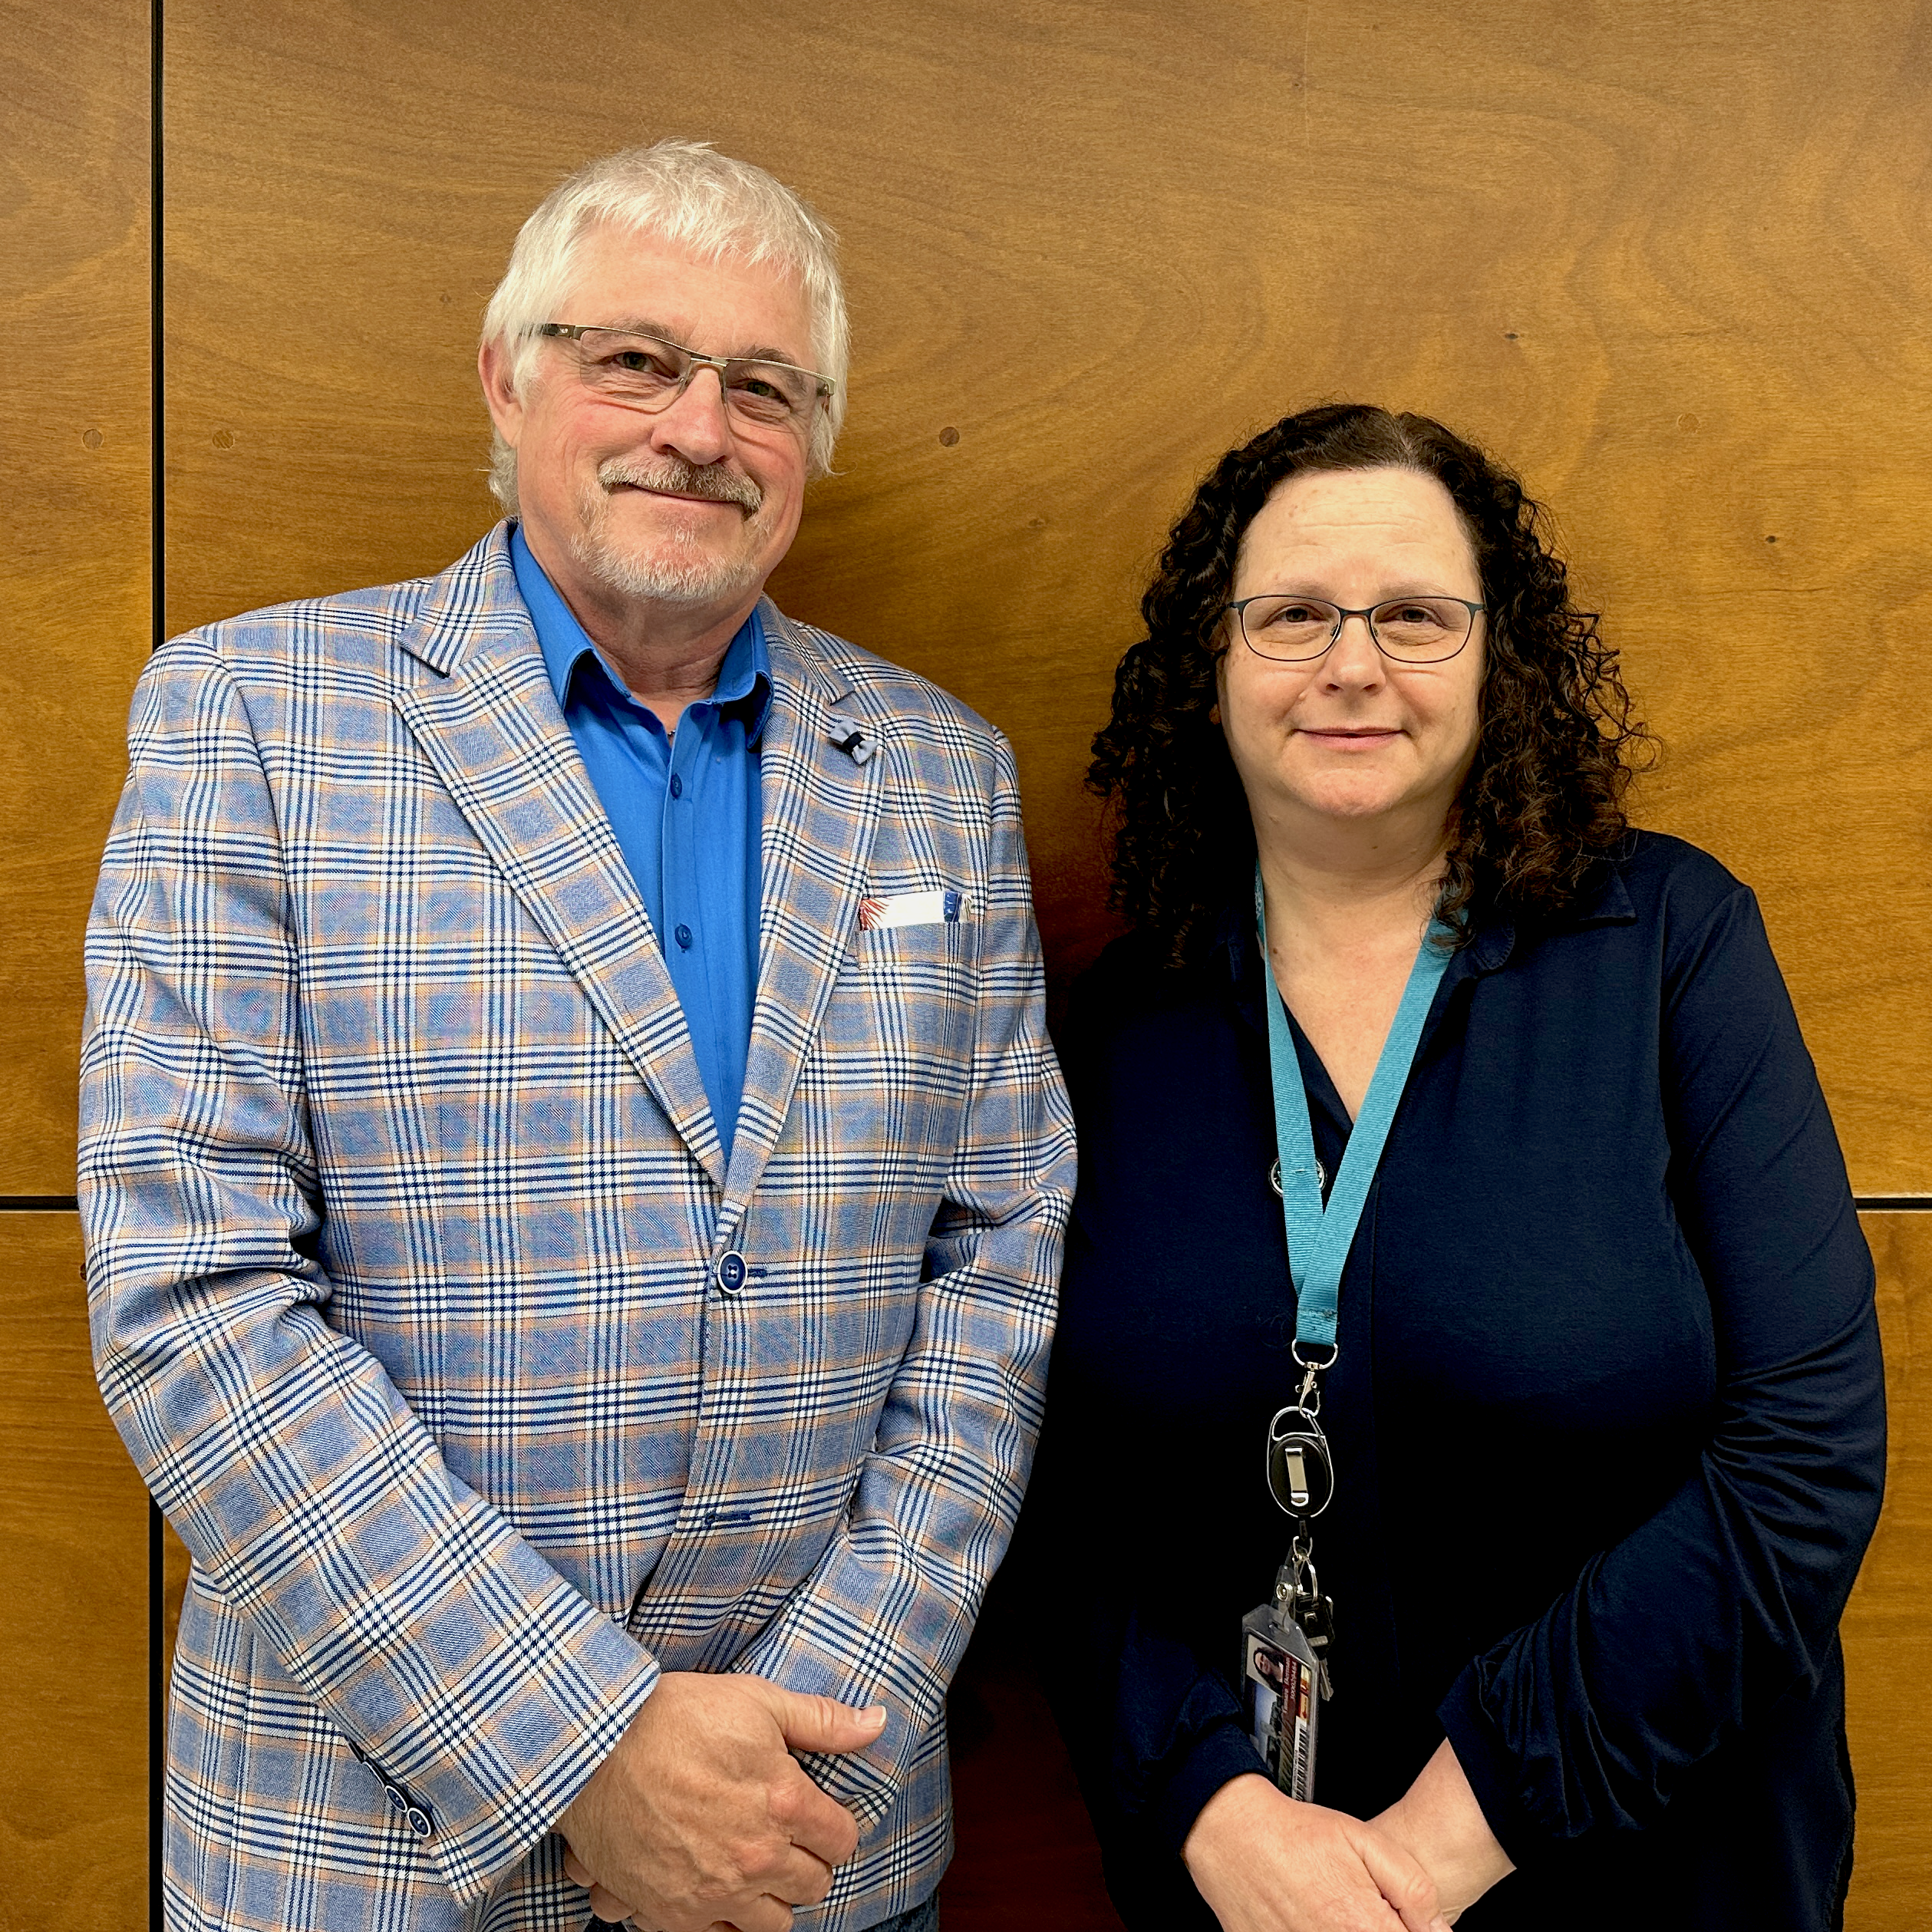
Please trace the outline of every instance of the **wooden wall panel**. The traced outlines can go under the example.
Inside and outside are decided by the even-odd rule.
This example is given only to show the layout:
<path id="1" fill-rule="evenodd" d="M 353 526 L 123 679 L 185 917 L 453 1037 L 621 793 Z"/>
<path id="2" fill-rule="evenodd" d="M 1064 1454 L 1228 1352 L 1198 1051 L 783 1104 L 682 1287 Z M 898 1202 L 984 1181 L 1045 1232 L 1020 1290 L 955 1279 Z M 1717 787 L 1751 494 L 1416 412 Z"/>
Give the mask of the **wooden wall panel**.
<path id="1" fill-rule="evenodd" d="M 0 1354 L 0 1542 L 6 1559 L 7 1608 L 0 1630 L 0 1927 L 5 1932 L 126 1932 L 147 1922 L 148 1511 L 143 1488 L 101 1405 L 91 1372 L 77 1218 L 71 1213 L 0 1214 L 0 1281 L 5 1283 L 7 1344 Z"/>
<path id="2" fill-rule="evenodd" d="M 669 0 L 565 0 L 542 10 L 465 0 L 172 0 L 168 10 L 170 609 L 180 621 L 437 566 L 486 526 L 483 416 L 468 366 L 477 319 L 520 217 L 566 168 L 591 153 L 671 130 L 710 137 L 798 183 L 844 232 L 856 325 L 852 428 L 777 588 L 793 608 L 939 678 L 1009 730 L 1019 747 L 1044 928 L 1057 971 L 1078 964 L 1106 934 L 1093 813 L 1080 777 L 1146 565 L 1198 473 L 1229 441 L 1292 405 L 1350 395 L 1428 410 L 1492 443 L 1548 498 L 1670 757 L 1643 796 L 1644 818 L 1705 842 L 1760 890 L 1864 1192 L 1932 1188 L 1914 1110 L 1932 1080 L 1925 931 L 1932 919 L 1931 744 L 1916 681 L 1932 599 L 1932 335 L 1926 325 L 1928 11 L 1923 0 L 1822 10 L 1807 0 L 1363 0 L 1345 9 L 1185 0 L 1047 0 L 970 8 L 920 0 L 851 8 L 719 0 L 698 30 Z"/>
<path id="3" fill-rule="evenodd" d="M 0 196 L 0 322 L 9 347 L 7 379 L 0 386 L 0 494 L 8 509 L 0 625 L 0 1196 L 68 1196 L 73 1192 L 75 1074 L 81 1007 L 81 935 L 105 830 L 121 780 L 127 694 L 150 646 L 149 13 L 136 0 L 76 0 L 57 9 L 10 8 L 0 72 L 0 117 L 7 130 L 5 193 Z M 71 1213 L 0 1213 L 0 1281 L 8 1345 L 0 1360 L 0 1537 L 10 1586 L 0 1645 L 0 1927 L 6 1932 L 137 1926 L 147 1917 L 147 1508 L 141 1488 L 92 1383 L 77 1218 Z"/>
<path id="4" fill-rule="evenodd" d="M 6 381 L 0 385 L 0 498 L 8 510 L 0 600 L 0 1194 L 71 1195 L 74 1185 L 74 1087 L 81 1006 L 80 938 L 103 840 L 124 772 L 126 698 L 150 645 L 149 23 L 140 0 L 77 0 L 58 8 L 9 8 L 0 80 L 0 117 L 6 127 L 6 190 L 0 197 L 0 327 L 9 346 Z"/>
<path id="5" fill-rule="evenodd" d="M 1932 1680 L 1932 1213 L 1887 1213 L 1862 1218 L 1878 1270 L 1880 1311 L 1886 1350 L 1890 1432 L 1887 1504 L 1843 1625 L 1848 1674 L 1848 1726 L 1860 1800 L 1856 1861 L 1847 1920 L 1848 1932 L 1919 1932 L 1932 1901 L 1932 1710 L 1925 1695 Z"/>

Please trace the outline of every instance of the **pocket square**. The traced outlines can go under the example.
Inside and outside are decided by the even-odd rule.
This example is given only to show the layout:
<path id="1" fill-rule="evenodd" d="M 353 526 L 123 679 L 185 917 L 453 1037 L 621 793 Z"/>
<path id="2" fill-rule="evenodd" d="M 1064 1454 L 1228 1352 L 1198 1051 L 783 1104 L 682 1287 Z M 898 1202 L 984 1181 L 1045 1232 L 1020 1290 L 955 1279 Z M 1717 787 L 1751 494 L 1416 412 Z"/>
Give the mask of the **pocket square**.
<path id="1" fill-rule="evenodd" d="M 938 922 L 958 922 L 962 916 L 963 895 L 956 891 L 935 889 L 861 900 L 858 923 L 861 931 Z"/>

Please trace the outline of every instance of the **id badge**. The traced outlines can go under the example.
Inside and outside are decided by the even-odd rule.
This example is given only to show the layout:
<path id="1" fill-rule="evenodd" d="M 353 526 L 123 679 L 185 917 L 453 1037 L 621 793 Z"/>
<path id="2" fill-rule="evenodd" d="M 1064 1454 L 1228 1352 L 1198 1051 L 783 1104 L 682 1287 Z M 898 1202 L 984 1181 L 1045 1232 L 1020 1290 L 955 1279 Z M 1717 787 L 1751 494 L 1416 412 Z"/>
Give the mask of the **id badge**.
<path id="1" fill-rule="evenodd" d="M 1312 1802 L 1320 1703 L 1317 1663 L 1304 1635 L 1294 1624 L 1278 1625 L 1271 1605 L 1264 1604 L 1251 1611 L 1243 1620 L 1243 1657 L 1246 1707 L 1251 1736 L 1280 1790 L 1294 1799 Z"/>

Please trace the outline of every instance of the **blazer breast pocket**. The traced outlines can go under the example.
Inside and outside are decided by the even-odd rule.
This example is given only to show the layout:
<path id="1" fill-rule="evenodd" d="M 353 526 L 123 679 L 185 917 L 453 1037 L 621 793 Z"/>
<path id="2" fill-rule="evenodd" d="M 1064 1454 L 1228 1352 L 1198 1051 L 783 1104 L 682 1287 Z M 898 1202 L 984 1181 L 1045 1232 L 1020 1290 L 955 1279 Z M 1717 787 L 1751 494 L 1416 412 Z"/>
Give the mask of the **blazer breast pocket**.
<path id="1" fill-rule="evenodd" d="M 882 1040 L 900 1037 L 939 1049 L 954 1040 L 971 1020 L 978 928 L 969 918 L 862 929 L 854 935 L 850 958 L 841 981 L 851 980 L 872 1015 Z"/>
<path id="2" fill-rule="evenodd" d="M 840 1145 L 856 1149 L 869 1146 L 904 1173 L 904 1162 L 946 1158 L 957 1136 L 970 1086 L 974 1035 L 978 931 L 970 918 L 887 926 L 855 931 L 822 1022 L 816 1051 L 801 1075 L 803 1083 L 840 1123 L 834 1134 Z"/>

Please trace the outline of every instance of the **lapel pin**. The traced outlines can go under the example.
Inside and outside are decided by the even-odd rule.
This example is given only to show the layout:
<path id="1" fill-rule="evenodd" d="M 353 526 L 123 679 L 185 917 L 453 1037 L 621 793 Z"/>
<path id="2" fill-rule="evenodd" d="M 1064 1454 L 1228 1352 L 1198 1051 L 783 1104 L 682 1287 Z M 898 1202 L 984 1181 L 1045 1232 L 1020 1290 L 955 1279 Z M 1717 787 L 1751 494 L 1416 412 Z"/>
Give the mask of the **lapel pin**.
<path id="1" fill-rule="evenodd" d="M 875 749 L 862 730 L 855 729 L 844 739 L 833 740 L 837 748 L 846 752 L 857 766 L 862 767 L 872 757 Z"/>

